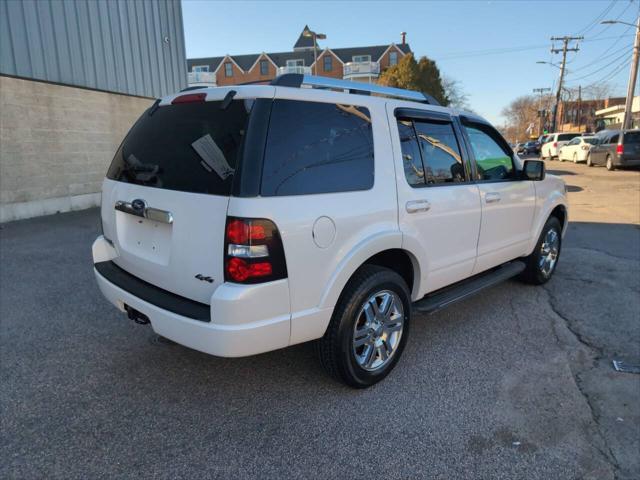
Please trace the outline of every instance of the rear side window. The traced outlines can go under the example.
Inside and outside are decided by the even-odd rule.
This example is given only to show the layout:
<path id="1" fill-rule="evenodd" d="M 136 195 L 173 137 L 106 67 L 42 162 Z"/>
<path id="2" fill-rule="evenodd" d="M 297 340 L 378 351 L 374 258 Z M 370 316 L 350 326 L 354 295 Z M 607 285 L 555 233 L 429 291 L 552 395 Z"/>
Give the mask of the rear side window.
<path id="1" fill-rule="evenodd" d="M 624 144 L 639 143 L 640 143 L 640 131 L 636 131 L 632 132 L 625 132 L 623 136 L 623 140 Z"/>
<path id="2" fill-rule="evenodd" d="M 465 125 L 465 127 L 476 162 L 479 179 L 489 181 L 511 179 L 515 171 L 511 156 L 504 146 L 502 146 L 498 140 L 497 135 L 490 127 L 477 125 Z"/>
<path id="3" fill-rule="evenodd" d="M 370 113 L 366 108 L 347 105 L 290 100 L 274 100 L 272 108 L 263 166 L 261 192 L 262 196 L 282 196 L 365 190 L 372 188 L 374 181 L 374 164 L 373 141 Z"/>
<path id="4" fill-rule="evenodd" d="M 558 141 L 565 141 L 570 140 L 576 137 L 580 136 L 580 134 L 578 133 L 570 133 L 566 134 L 559 134 L 558 137 Z"/>
<path id="5" fill-rule="evenodd" d="M 457 141 L 451 123 L 416 121 L 414 123 L 420 146 L 424 167 L 426 184 L 433 184 L 463 182 L 465 178 L 464 169 Z"/>
<path id="6" fill-rule="evenodd" d="M 616 134 L 614 135 L 608 139 L 607 143 L 612 144 L 617 144 L 619 139 L 619 134 Z"/>
<path id="7" fill-rule="evenodd" d="M 158 188 L 204 194 L 230 195 L 232 180 L 244 137 L 251 101 L 234 100 L 224 111 L 220 102 L 186 103 L 156 108 L 152 115 L 146 111 L 132 128 L 119 148 L 107 173 L 107 177 L 113 180 Z"/>

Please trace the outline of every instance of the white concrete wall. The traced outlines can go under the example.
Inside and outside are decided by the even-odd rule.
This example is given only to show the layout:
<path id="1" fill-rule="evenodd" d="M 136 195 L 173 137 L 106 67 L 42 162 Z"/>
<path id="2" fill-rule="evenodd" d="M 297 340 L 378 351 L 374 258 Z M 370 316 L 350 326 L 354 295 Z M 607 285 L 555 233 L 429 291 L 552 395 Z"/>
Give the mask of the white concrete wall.
<path id="1" fill-rule="evenodd" d="M 0 222 L 97 206 L 100 200 L 99 192 L 103 178 L 114 154 L 127 131 L 153 100 L 149 99 L 0 76 Z"/>

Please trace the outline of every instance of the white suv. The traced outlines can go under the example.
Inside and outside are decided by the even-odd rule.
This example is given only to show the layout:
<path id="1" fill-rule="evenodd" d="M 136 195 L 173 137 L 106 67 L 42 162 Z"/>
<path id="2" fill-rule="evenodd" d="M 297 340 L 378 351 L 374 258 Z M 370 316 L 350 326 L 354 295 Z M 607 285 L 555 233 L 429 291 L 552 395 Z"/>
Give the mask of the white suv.
<path id="1" fill-rule="evenodd" d="M 237 86 L 186 91 L 158 100 L 133 126 L 116 154 L 102 187 L 102 234 L 92 246 L 96 279 L 104 296 L 137 323 L 150 323 L 155 333 L 196 350 L 224 357 L 248 356 L 316 339 L 321 362 L 332 375 L 354 387 L 366 387 L 384 378 L 396 364 L 408 339 L 412 310 L 433 311 L 514 275 L 537 285 L 549 280 L 556 266 L 567 221 L 567 205 L 563 181 L 544 172 L 544 164 L 537 160 L 522 162 L 495 129 L 479 116 L 444 108 L 417 92 L 301 75 L 283 75 L 269 85 Z"/>
<path id="2" fill-rule="evenodd" d="M 555 133 L 549 134 L 546 138 L 540 149 L 540 156 L 542 160 L 548 159 L 551 160 L 557 159 L 561 148 L 575 138 L 581 136 L 581 133 L 575 132 L 573 133 Z"/>

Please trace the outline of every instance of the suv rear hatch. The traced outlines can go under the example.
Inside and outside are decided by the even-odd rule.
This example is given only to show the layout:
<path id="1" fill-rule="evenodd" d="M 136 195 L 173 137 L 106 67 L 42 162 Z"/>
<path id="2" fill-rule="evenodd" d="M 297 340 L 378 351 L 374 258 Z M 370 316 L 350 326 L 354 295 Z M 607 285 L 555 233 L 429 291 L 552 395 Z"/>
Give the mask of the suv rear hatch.
<path id="1" fill-rule="evenodd" d="M 114 158 L 103 185 L 102 198 L 102 218 L 105 237 L 113 242 L 118 253 L 113 262 L 127 272 L 160 288 L 196 301 L 209 304 L 212 293 L 224 280 L 224 238 L 227 209 L 235 172 L 245 139 L 248 120 L 253 101 L 231 93 L 227 88 L 213 91 L 184 93 L 155 105 L 142 115 L 125 138 Z"/>
<path id="2" fill-rule="evenodd" d="M 640 159 L 640 131 L 627 131 L 623 133 L 623 153 L 622 155 L 625 160 L 636 160 Z"/>

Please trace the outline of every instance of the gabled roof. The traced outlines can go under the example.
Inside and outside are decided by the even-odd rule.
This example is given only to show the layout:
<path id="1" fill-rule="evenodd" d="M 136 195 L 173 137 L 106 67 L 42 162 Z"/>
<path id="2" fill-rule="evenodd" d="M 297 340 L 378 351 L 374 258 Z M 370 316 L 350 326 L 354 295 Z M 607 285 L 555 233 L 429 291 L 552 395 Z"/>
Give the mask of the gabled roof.
<path id="1" fill-rule="evenodd" d="M 395 47 L 405 54 L 412 52 L 408 43 L 403 44 L 392 44 L 372 46 L 341 48 L 323 49 L 318 48 L 317 54 L 318 58 L 324 52 L 329 51 L 335 55 L 343 63 L 351 62 L 354 55 L 370 55 L 372 61 L 379 61 L 380 57 L 389 49 Z M 214 72 L 219 68 L 221 62 L 226 58 L 230 58 L 243 72 L 248 72 L 262 54 L 247 54 L 245 55 L 235 55 L 216 57 L 195 58 L 187 59 L 188 70 L 191 71 L 194 65 L 210 65 L 209 71 Z M 304 59 L 304 66 L 312 66 L 314 62 L 314 53 L 313 48 L 284 52 L 268 53 L 264 54 L 277 66 L 286 66 L 287 60 L 300 59 Z"/>
<path id="2" fill-rule="evenodd" d="M 293 47 L 294 50 L 299 49 L 305 49 L 309 48 L 313 49 L 314 45 L 313 38 L 304 36 L 304 32 L 309 30 L 308 24 L 305 26 Z"/>

